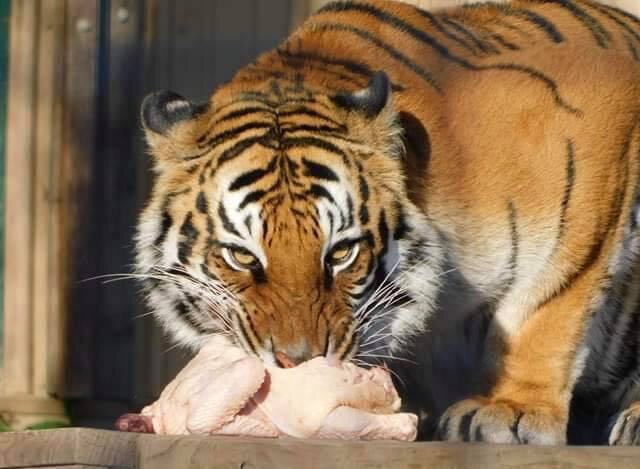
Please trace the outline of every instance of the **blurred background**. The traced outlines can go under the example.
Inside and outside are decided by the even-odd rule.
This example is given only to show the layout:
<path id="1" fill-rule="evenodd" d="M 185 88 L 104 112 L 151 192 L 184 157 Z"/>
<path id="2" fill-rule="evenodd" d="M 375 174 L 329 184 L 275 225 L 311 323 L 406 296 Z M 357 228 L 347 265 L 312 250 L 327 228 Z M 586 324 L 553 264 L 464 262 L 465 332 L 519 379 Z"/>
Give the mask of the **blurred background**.
<path id="1" fill-rule="evenodd" d="M 137 115 L 143 95 L 159 89 L 171 89 L 195 101 L 206 100 L 213 90 L 261 52 L 275 46 L 325 0 L 0 0 L 0 268 L 4 271 L 0 279 L 0 429 L 69 424 L 111 428 L 116 417 L 152 401 L 189 357 L 169 344 L 143 308 L 134 281 L 111 282 L 93 277 L 132 271 L 134 226 L 152 182 Z M 466 3 L 461 0 L 413 0 L 427 9 Z M 640 16 L 640 0 L 608 0 L 613 4 Z"/>

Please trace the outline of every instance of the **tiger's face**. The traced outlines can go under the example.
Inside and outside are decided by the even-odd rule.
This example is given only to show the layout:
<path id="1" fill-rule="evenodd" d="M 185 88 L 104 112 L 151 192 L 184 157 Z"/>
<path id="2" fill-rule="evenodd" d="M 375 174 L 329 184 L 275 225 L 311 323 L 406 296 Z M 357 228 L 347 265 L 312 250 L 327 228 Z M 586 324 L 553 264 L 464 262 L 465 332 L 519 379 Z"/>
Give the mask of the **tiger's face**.
<path id="1" fill-rule="evenodd" d="M 137 267 L 144 281 L 148 302 L 158 318 L 177 341 L 197 348 L 211 334 L 225 334 L 268 363 L 290 366 L 319 355 L 344 359 L 355 353 L 362 323 L 358 308 L 387 269 L 405 220 L 401 207 L 406 205 L 398 130 L 389 97 L 389 86 L 385 74 L 376 74 L 366 90 L 330 96 L 270 81 L 256 90 L 220 90 L 206 106 L 197 106 L 170 92 L 151 94 L 143 105 L 143 122 L 155 164 L 156 180 L 152 197 L 139 222 Z"/>

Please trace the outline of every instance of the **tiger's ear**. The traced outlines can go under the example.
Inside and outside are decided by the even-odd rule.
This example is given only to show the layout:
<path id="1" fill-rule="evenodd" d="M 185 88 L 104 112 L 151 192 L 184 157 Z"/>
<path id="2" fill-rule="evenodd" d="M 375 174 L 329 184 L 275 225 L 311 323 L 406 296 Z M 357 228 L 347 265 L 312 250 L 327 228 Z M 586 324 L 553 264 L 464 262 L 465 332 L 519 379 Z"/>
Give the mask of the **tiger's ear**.
<path id="1" fill-rule="evenodd" d="M 387 104 L 390 96 L 390 83 L 387 74 L 382 71 L 378 71 L 372 76 L 367 87 L 363 89 L 353 92 L 342 92 L 335 95 L 332 99 L 335 104 L 344 109 L 363 113 L 367 118 L 373 118 L 380 114 Z"/>
<path id="2" fill-rule="evenodd" d="M 192 102 L 172 91 L 159 91 L 154 93 L 147 95 L 142 104 L 141 109 L 142 122 L 146 130 L 154 132 L 158 134 L 165 135 L 175 124 L 195 117 L 200 114 L 206 109 L 207 105 L 199 105 Z"/>
<path id="3" fill-rule="evenodd" d="M 389 78 L 384 71 L 379 71 L 374 74 L 365 88 L 352 92 L 341 92 L 331 98 L 334 104 L 347 112 L 346 122 L 350 132 L 353 136 L 361 141 L 366 142 L 387 156 L 399 157 L 402 152 L 402 139 L 401 134 L 402 130 L 398 122 L 393 100 Z"/>
<path id="4" fill-rule="evenodd" d="M 141 106 L 141 119 L 147 140 L 152 152 L 157 158 L 168 159 L 175 157 L 193 142 L 193 136 L 196 118 L 208 109 L 208 104 L 196 104 L 176 93 L 171 91 L 159 91 L 146 96 Z"/>

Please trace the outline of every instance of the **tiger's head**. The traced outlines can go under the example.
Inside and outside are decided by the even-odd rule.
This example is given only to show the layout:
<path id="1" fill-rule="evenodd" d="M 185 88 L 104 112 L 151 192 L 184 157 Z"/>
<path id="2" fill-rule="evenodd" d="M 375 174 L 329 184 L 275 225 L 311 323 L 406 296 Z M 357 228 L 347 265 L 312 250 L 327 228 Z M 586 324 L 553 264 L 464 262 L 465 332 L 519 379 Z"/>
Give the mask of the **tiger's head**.
<path id="1" fill-rule="evenodd" d="M 143 278 L 148 302 L 158 319 L 175 340 L 196 349 L 212 334 L 225 334 L 268 363 L 289 366 L 318 355 L 346 359 L 357 351 L 359 333 L 365 320 L 361 305 L 398 259 L 398 244 L 421 218 L 406 194 L 402 136 L 386 74 L 379 72 L 360 91 L 330 93 L 271 78 L 260 85 L 222 87 L 206 105 L 197 105 L 170 91 L 148 95 L 142 106 L 142 118 L 156 178 L 151 200 L 140 218 L 137 241 L 137 268 Z"/>

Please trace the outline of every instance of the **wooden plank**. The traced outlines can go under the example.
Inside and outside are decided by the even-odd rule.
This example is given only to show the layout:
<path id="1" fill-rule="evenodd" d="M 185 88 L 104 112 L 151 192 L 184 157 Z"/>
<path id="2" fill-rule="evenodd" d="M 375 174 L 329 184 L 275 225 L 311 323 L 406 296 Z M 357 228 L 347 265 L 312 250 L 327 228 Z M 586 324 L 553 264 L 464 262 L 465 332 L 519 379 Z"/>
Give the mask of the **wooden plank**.
<path id="1" fill-rule="evenodd" d="M 40 396 L 60 393 L 63 379 L 66 330 L 65 310 L 57 302 L 52 304 L 52 296 L 59 291 L 59 278 L 56 274 L 57 256 L 56 250 L 61 240 L 57 236 L 57 219 L 59 198 L 54 187 L 52 169 L 59 164 L 62 132 L 63 88 L 64 25 L 65 3 L 52 0 L 45 0 L 40 3 L 41 9 L 39 25 L 36 137 L 34 159 L 34 179 L 33 184 L 34 212 L 32 225 L 33 241 L 32 303 L 33 313 L 33 344 L 34 362 L 33 366 L 34 394 Z"/>
<path id="2" fill-rule="evenodd" d="M 110 469 L 109 466 L 97 465 L 77 465 L 66 465 L 44 466 L 40 466 L 22 467 L 19 469 L 102 469 L 102 468 L 106 469 Z"/>
<path id="3" fill-rule="evenodd" d="M 107 467 L 123 469 L 134 468 L 137 434 L 87 429 L 59 429 L 9 433 L 0 433 L 0 469 L 49 466 L 58 467 L 89 466 Z"/>
<path id="4" fill-rule="evenodd" d="M 32 167 L 35 138 L 35 113 L 36 99 L 35 86 L 37 54 L 23 52 L 37 50 L 38 3 L 34 2 L 13 2 L 10 37 L 9 93 L 7 123 L 6 172 L 12 176 L 6 179 L 6 208 L 5 265 L 4 278 L 6 293 L 4 300 L 4 361 L 2 383 L 4 394 L 31 393 L 33 382 L 31 370 L 33 366 L 31 292 L 32 227 L 31 223 L 33 214 Z"/>
<path id="5" fill-rule="evenodd" d="M 65 397 L 88 397 L 93 393 L 94 343 L 96 322 L 90 313 L 99 308 L 96 282 L 79 282 L 94 275 L 95 247 L 91 240 L 97 237 L 96 228 L 88 223 L 97 196 L 92 185 L 94 181 L 96 141 L 96 116 L 98 29 L 99 31 L 98 3 L 94 0 L 67 0 L 66 23 L 68 25 L 66 47 L 65 74 L 65 110 L 63 120 L 63 146 L 58 178 L 62 208 L 60 212 L 59 238 L 65 242 L 60 246 L 58 273 L 62 281 L 61 292 L 65 295 L 61 300 L 62 305 L 68 308 L 70 331 L 68 338 L 68 371 L 65 389 Z"/>
<path id="6" fill-rule="evenodd" d="M 405 468 L 409 467 L 462 468 L 490 467 L 495 468 L 582 468 L 614 467 L 618 469 L 637 468 L 640 457 L 640 447 L 554 447 L 439 443 L 407 443 L 383 441 L 373 442 L 222 437 L 202 436 L 156 436 L 87 429 L 61 429 L 43 431 L 0 434 L 0 469 L 51 466 L 105 466 L 115 468 L 161 469 L 262 468 L 302 467 L 306 469 L 343 468 Z"/>
<path id="7" fill-rule="evenodd" d="M 97 465 L 77 465 L 66 465 L 44 466 L 40 466 L 22 467 L 19 469 L 99 469 L 103 468 L 105 469 L 109 469 L 109 466 Z"/>
<path id="8" fill-rule="evenodd" d="M 6 118 L 8 90 L 9 45 L 9 29 L 11 4 L 10 0 L 0 0 L 0 189 L 3 193 L 0 196 L 0 268 L 4 269 L 5 206 L 4 200 L 5 186 L 5 165 L 6 157 L 5 153 L 6 131 L 7 122 Z M 0 275 L 0 379 L 1 381 L 3 357 L 3 323 L 4 281 Z"/>
<path id="9" fill-rule="evenodd" d="M 64 19 L 62 13 L 63 4 L 48 0 L 40 2 L 15 2 L 12 20 L 12 40 L 19 44 L 12 55 L 10 82 L 10 113 L 8 126 L 9 140 L 7 170 L 6 267 L 4 274 L 7 288 L 4 303 L 6 314 L 6 362 L 0 397 L 0 410 L 13 427 L 18 428 L 42 420 L 66 420 L 62 403 L 51 398 L 49 394 L 58 390 L 63 367 L 64 323 L 58 309 L 51 309 L 50 292 L 57 291 L 57 280 L 62 277 L 50 269 L 57 241 L 52 228 L 56 225 L 51 171 L 60 147 L 61 123 L 62 43 Z"/>
<path id="10" fill-rule="evenodd" d="M 291 467 L 303 467 L 307 469 L 320 469 L 375 468 L 385 469 L 415 467 L 454 468 L 477 468 L 481 467 L 504 468 L 538 467 L 551 468 L 600 468 L 615 465 L 615 469 L 637 468 L 640 455 L 640 447 L 548 447 L 471 444 L 376 442 L 356 442 L 284 439 L 261 439 L 226 437 L 164 437 L 145 435 L 138 440 L 138 469 L 171 469 L 179 467 L 183 469 L 228 468 L 258 468 L 263 469 Z"/>

